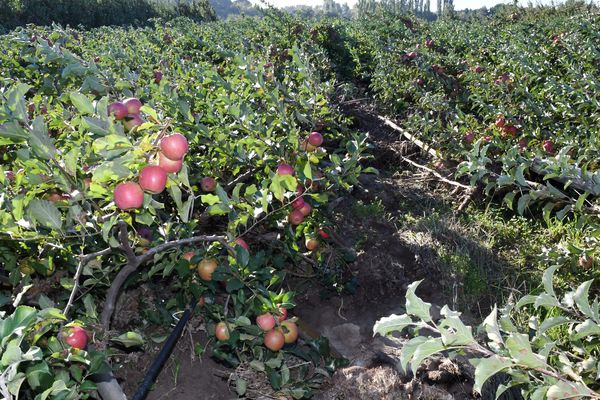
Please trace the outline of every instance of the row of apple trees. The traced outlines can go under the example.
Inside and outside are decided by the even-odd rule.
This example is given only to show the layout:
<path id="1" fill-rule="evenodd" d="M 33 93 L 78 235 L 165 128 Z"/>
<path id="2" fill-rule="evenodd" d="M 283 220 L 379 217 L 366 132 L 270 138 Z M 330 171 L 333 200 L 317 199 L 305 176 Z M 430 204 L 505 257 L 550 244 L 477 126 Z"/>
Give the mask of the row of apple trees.
<path id="1" fill-rule="evenodd" d="M 325 256 L 331 244 L 327 205 L 338 191 L 349 189 L 363 171 L 360 164 L 366 149 L 366 138 L 346 130 L 343 118 L 329 105 L 334 88 L 325 54 L 317 47 L 308 46 L 296 38 L 307 28 L 301 22 L 275 16 L 269 19 L 199 25 L 184 19 L 143 28 L 102 28 L 86 31 L 56 27 L 19 29 L 0 38 L 0 310 L 0 391 L 4 398 L 87 398 L 96 388 L 94 376 L 104 370 L 114 346 L 143 346 L 148 318 L 131 321 L 137 328 L 126 332 L 112 328 L 117 299 L 123 288 L 149 281 L 162 287 L 160 293 L 168 313 L 184 308 L 192 297 L 199 301 L 211 334 L 218 334 L 211 352 L 233 367 L 245 362 L 267 376 L 274 390 L 297 399 L 308 395 L 324 376 L 310 367 L 291 375 L 287 360 L 292 356 L 332 369 L 325 341 L 297 344 L 297 326 L 288 310 L 294 307 L 294 295 L 283 286 L 287 275 L 301 268 L 320 274 L 337 260 Z M 243 396 L 249 383 L 239 379 L 235 389 Z"/>

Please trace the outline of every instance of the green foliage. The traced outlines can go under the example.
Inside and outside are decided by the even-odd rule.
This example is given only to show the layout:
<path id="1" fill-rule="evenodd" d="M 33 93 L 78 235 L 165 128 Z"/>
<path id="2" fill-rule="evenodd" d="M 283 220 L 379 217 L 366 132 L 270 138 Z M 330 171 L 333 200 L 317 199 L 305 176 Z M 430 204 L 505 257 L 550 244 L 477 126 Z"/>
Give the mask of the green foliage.
<path id="1" fill-rule="evenodd" d="M 507 373 L 511 378 L 508 383 L 499 387 L 496 396 L 513 387 L 520 387 L 525 398 L 544 398 L 557 399 L 580 398 L 600 398 L 597 376 L 599 372 L 600 330 L 600 302 L 598 298 L 592 299 L 588 292 L 593 281 L 586 281 L 573 290 L 560 294 L 555 291 L 553 279 L 557 266 L 545 271 L 542 281 L 544 290 L 538 295 L 526 295 L 515 302 L 509 302 L 499 315 L 496 306 L 475 331 L 483 335 L 476 340 L 473 328 L 464 324 L 460 318 L 461 314 L 444 306 L 441 311 L 441 319 L 435 322 L 430 315 L 430 304 L 424 302 L 415 293 L 419 281 L 409 285 L 406 295 L 406 315 L 394 315 L 380 319 L 374 326 L 374 334 L 385 335 L 408 328 L 417 335 L 405 344 L 401 353 L 401 367 L 406 370 L 410 364 L 414 374 L 424 359 L 436 353 L 449 351 L 450 356 L 466 355 L 475 367 L 475 390 L 480 393 L 486 381 L 499 372 Z M 531 317 L 523 325 L 521 315 L 525 308 Z"/>

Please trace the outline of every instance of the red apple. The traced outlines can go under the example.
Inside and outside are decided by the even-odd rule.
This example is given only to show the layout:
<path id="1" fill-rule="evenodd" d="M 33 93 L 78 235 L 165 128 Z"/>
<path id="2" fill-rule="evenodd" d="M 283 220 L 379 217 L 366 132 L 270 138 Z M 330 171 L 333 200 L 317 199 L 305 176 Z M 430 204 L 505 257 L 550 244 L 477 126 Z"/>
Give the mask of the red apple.
<path id="1" fill-rule="evenodd" d="M 181 160 L 185 155 L 188 151 L 189 147 L 187 139 L 181 133 L 176 133 L 162 138 L 160 142 L 160 151 L 168 158 L 172 160 Z"/>
<path id="2" fill-rule="evenodd" d="M 215 179 L 211 177 L 205 177 L 201 179 L 200 185 L 203 191 L 207 192 L 211 192 L 215 191 L 216 187 L 217 184 Z"/>
<path id="3" fill-rule="evenodd" d="M 429 48 L 433 47 L 434 45 L 434 40 L 430 38 L 426 39 L 425 45 Z"/>
<path id="4" fill-rule="evenodd" d="M 495 123 L 496 127 L 497 127 L 501 128 L 505 126 L 506 122 L 506 120 L 502 117 L 500 117 L 496 119 Z"/>
<path id="5" fill-rule="evenodd" d="M 139 114 L 130 114 L 125 118 L 124 127 L 129 131 L 136 127 L 140 125 L 144 122 Z"/>
<path id="6" fill-rule="evenodd" d="M 268 313 L 264 314 L 258 315 L 256 319 L 256 323 L 260 328 L 260 329 L 266 332 L 269 331 L 275 327 L 276 321 L 272 314 Z"/>
<path id="7" fill-rule="evenodd" d="M 13 171 L 9 170 L 6 170 L 8 171 L 4 171 L 5 178 L 10 181 L 14 181 L 16 177 L 15 173 Z"/>
<path id="8" fill-rule="evenodd" d="M 114 193 L 114 201 L 118 208 L 122 210 L 128 210 L 140 208 L 143 204 L 144 198 L 144 193 L 141 187 L 137 183 L 133 182 L 123 182 L 116 186 Z"/>
<path id="9" fill-rule="evenodd" d="M 482 73 L 483 71 L 483 67 L 479 65 L 478 65 L 474 67 L 473 70 L 476 73 Z"/>
<path id="10" fill-rule="evenodd" d="M 311 205 L 307 203 L 306 203 L 296 211 L 300 211 L 304 217 L 309 215 L 311 213 L 312 209 Z"/>
<path id="11" fill-rule="evenodd" d="M 156 84 L 159 84 L 161 81 L 163 77 L 163 75 L 162 71 L 158 70 L 156 71 L 154 71 L 154 80 Z"/>
<path id="12" fill-rule="evenodd" d="M 199 266 L 196 264 L 192 264 L 191 262 L 192 258 L 196 255 L 196 253 L 192 251 L 188 251 L 190 252 L 185 252 L 182 257 L 184 259 L 190 263 L 189 265 L 189 269 L 191 270 L 196 268 Z"/>
<path id="13" fill-rule="evenodd" d="M 554 151 L 554 145 L 552 141 L 553 140 L 544 140 L 543 144 L 542 145 L 543 150 L 548 153 L 553 153 Z"/>
<path id="14" fill-rule="evenodd" d="M 128 98 L 123 101 L 123 104 L 127 107 L 128 113 L 129 114 L 139 114 L 140 110 L 142 106 L 142 102 L 137 98 Z"/>
<path id="15" fill-rule="evenodd" d="M 170 173 L 178 173 L 181 169 L 183 164 L 183 160 L 182 159 L 178 160 L 173 160 L 167 157 L 161 152 L 159 152 L 159 165 L 165 172 Z"/>
<path id="16" fill-rule="evenodd" d="M 323 137 L 321 133 L 315 131 L 310 134 L 308 138 L 308 143 L 313 146 L 317 147 L 321 145 L 323 142 Z"/>
<path id="17" fill-rule="evenodd" d="M 528 146 L 528 140 L 523 138 L 518 141 L 518 145 L 519 149 L 523 150 L 527 148 Z"/>
<path id="18" fill-rule="evenodd" d="M 503 130 L 502 135 L 503 136 L 514 136 L 517 134 L 518 130 L 514 125 L 506 125 L 501 129 Z"/>
<path id="19" fill-rule="evenodd" d="M 423 78 L 419 78 L 416 80 L 416 84 L 421 87 L 423 87 L 425 84 L 425 80 Z"/>
<path id="20" fill-rule="evenodd" d="M 247 250 L 249 250 L 249 246 L 245 240 L 241 238 L 237 238 L 236 240 L 235 238 L 234 244 L 242 247 Z"/>
<path id="21" fill-rule="evenodd" d="M 330 236 L 324 229 L 320 229 L 318 232 L 319 235 L 324 239 L 328 239 Z"/>
<path id="22" fill-rule="evenodd" d="M 278 310 L 280 314 L 280 315 L 277 316 L 278 321 L 281 322 L 285 320 L 287 318 L 288 312 L 286 308 L 281 306 L 278 306 Z"/>
<path id="23" fill-rule="evenodd" d="M 274 329 L 268 332 L 267 332 L 264 338 L 264 343 L 267 348 L 273 351 L 279 351 L 284 346 L 285 342 L 285 337 L 283 333 L 279 330 Z"/>
<path id="24" fill-rule="evenodd" d="M 117 120 L 123 120 L 128 114 L 128 108 L 121 102 L 112 102 L 108 107 L 108 113 L 109 115 L 113 115 Z"/>
<path id="25" fill-rule="evenodd" d="M 290 343 L 295 343 L 298 337 L 298 329 L 297 324 L 290 320 L 286 320 L 281 323 L 278 329 L 283 333 L 284 337 L 284 342 L 289 344 Z"/>
<path id="26" fill-rule="evenodd" d="M 277 169 L 277 174 L 280 175 L 294 175 L 294 168 L 288 164 L 282 163 L 284 164 L 280 164 Z"/>
<path id="27" fill-rule="evenodd" d="M 289 215 L 288 220 L 289 218 L 289 222 L 293 225 L 298 225 L 302 223 L 304 219 L 304 214 L 299 210 L 293 210 Z"/>
<path id="28" fill-rule="evenodd" d="M 156 194 L 161 193 L 165 189 L 167 181 L 167 173 L 164 169 L 159 166 L 152 165 L 148 165 L 142 169 L 139 175 L 139 183 L 142 189 L 151 193 Z"/>
<path id="29" fill-rule="evenodd" d="M 299 197 L 297 198 L 291 202 L 292 208 L 295 209 L 299 209 L 305 205 L 305 201 L 304 201 L 303 197 Z"/>
<path id="30" fill-rule="evenodd" d="M 493 140 L 492 136 L 488 136 L 490 135 L 486 136 L 485 135 L 484 140 L 489 143 L 490 142 Z"/>
<path id="31" fill-rule="evenodd" d="M 317 249 L 319 245 L 319 243 L 317 239 L 313 238 L 307 238 L 305 241 L 305 246 L 309 251 L 313 251 Z"/>
<path id="32" fill-rule="evenodd" d="M 63 333 L 63 337 L 66 343 L 72 347 L 78 349 L 84 349 L 87 345 L 88 340 L 87 333 L 82 327 L 78 326 L 73 326 L 71 327 L 67 327 Z"/>
<path id="33" fill-rule="evenodd" d="M 216 325 L 215 330 L 215 335 L 219 341 L 225 341 L 229 340 L 230 337 L 230 333 L 228 328 L 225 322 L 220 322 Z"/>
<path id="34" fill-rule="evenodd" d="M 475 137 L 475 136 L 474 132 L 470 131 L 469 131 L 465 133 L 464 138 L 465 141 L 470 144 L 471 143 L 472 143 Z"/>

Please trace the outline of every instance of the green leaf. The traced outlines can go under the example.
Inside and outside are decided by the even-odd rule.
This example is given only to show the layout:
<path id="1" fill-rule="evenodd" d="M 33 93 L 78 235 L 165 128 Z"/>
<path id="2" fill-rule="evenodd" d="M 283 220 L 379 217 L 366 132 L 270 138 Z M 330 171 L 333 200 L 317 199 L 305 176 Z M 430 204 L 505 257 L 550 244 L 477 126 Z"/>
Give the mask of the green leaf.
<path id="1" fill-rule="evenodd" d="M 221 199 L 217 196 L 212 194 L 204 194 L 206 195 L 201 195 L 201 199 L 202 203 L 207 204 L 210 206 L 220 203 Z"/>
<path id="2" fill-rule="evenodd" d="M 42 361 L 29 366 L 26 370 L 27 381 L 29 386 L 33 389 L 38 389 L 40 386 L 44 389 L 50 387 L 53 382 L 53 376 L 51 371 L 48 365 L 45 361 Z"/>
<path id="3" fill-rule="evenodd" d="M 124 333 L 116 338 L 111 339 L 111 341 L 119 343 L 123 345 L 127 348 L 134 347 L 139 347 L 143 346 L 145 342 L 142 336 L 135 332 L 129 332 Z"/>
<path id="4" fill-rule="evenodd" d="M 72 92 L 70 95 L 70 99 L 72 103 L 77 109 L 81 114 L 94 114 L 94 107 L 90 99 L 86 96 L 80 93 Z"/>
<path id="5" fill-rule="evenodd" d="M 504 369 L 508 368 L 512 366 L 511 360 L 497 355 L 490 356 L 492 357 L 482 359 L 478 359 L 476 363 L 475 374 L 475 383 L 473 388 L 476 392 L 481 394 L 483 386 L 487 380 L 496 374 Z"/>
<path id="6" fill-rule="evenodd" d="M 554 297 L 556 297 L 553 287 L 553 277 L 555 272 L 559 267 L 559 265 L 555 265 L 546 269 L 543 274 L 542 281 L 544 288 L 545 292 L 550 295 Z"/>
<path id="7" fill-rule="evenodd" d="M 28 131 L 22 127 L 15 121 L 11 121 L 0 125 L 0 137 L 8 140 L 0 140 L 0 145 L 13 143 L 14 142 L 20 142 L 26 140 L 29 136 Z"/>
<path id="8" fill-rule="evenodd" d="M 236 318 L 234 322 L 235 325 L 238 326 L 251 326 L 252 324 L 249 318 L 244 316 L 239 316 L 241 317 Z"/>
<path id="9" fill-rule="evenodd" d="M 583 384 L 579 382 L 569 382 L 562 380 L 557 382 L 553 385 L 548 388 L 546 395 L 548 400 L 568 399 L 579 398 L 591 398 L 593 392 Z"/>
<path id="10" fill-rule="evenodd" d="M 460 346 L 472 344 L 476 341 L 473 337 L 471 327 L 466 325 L 456 316 L 449 316 L 441 321 L 440 320 L 439 326 L 442 337 L 442 340 L 445 346 Z"/>
<path id="11" fill-rule="evenodd" d="M 590 318 L 594 318 L 594 314 L 591 308 L 589 301 L 589 290 L 594 280 L 588 280 L 580 285 L 575 291 L 573 295 L 573 299 L 578 308 L 586 317 Z M 595 322 L 600 323 L 600 320 Z"/>
<path id="12" fill-rule="evenodd" d="M 42 116 L 38 116 L 33 121 L 31 129 L 31 134 L 29 137 L 29 144 L 34 153 L 39 157 L 45 160 L 51 160 L 56 156 L 57 152 L 52 139 L 49 135 Z"/>
<path id="13" fill-rule="evenodd" d="M 432 355 L 440 352 L 444 350 L 445 348 L 441 338 L 432 338 L 427 340 L 419 345 L 417 347 L 410 362 L 412 371 L 415 375 L 418 368 L 423 361 L 428 357 Z"/>
<path id="14" fill-rule="evenodd" d="M 563 316 L 555 316 L 557 317 L 552 317 L 545 320 L 541 323 L 538 329 L 537 334 L 540 335 L 544 334 L 547 330 L 560 325 L 567 323 L 573 322 L 574 321 L 570 319 Z"/>
<path id="15" fill-rule="evenodd" d="M 406 372 L 409 363 L 418 347 L 429 339 L 422 336 L 418 336 L 413 338 L 407 342 L 402 346 L 400 358 L 400 365 L 402 370 Z"/>
<path id="16" fill-rule="evenodd" d="M 239 378 L 237 379 L 236 380 L 236 391 L 239 396 L 243 396 L 246 392 L 247 388 L 247 382 L 243 379 Z"/>
<path id="17" fill-rule="evenodd" d="M 410 316 L 406 315 L 408 314 L 398 315 L 393 314 L 389 316 L 382 318 L 376 322 L 373 328 L 373 334 L 374 336 L 378 333 L 383 336 L 385 336 L 391 332 L 396 332 L 402 331 L 406 327 L 410 325 L 415 325 Z"/>
<path id="18" fill-rule="evenodd" d="M 36 317 L 37 313 L 35 308 L 27 306 L 18 306 L 7 318 L 0 320 L 0 346 L 4 346 L 7 340 L 12 336 L 27 326 Z"/>
<path id="19" fill-rule="evenodd" d="M 595 335 L 596 336 L 600 336 L 600 326 L 590 319 L 588 319 L 581 323 L 575 326 L 574 332 L 571 336 L 571 340 L 578 340 L 587 336 Z"/>
<path id="20" fill-rule="evenodd" d="M 423 301 L 415 294 L 416 289 L 423 280 L 414 282 L 409 285 L 405 296 L 406 298 L 406 310 L 407 314 L 416 316 L 426 323 L 432 321 L 430 314 L 430 310 L 431 304 Z"/>
<path id="21" fill-rule="evenodd" d="M 56 206 L 50 201 L 38 199 L 34 199 L 29 203 L 28 212 L 31 218 L 42 225 L 54 230 L 62 230 L 62 215 Z"/>
<path id="22" fill-rule="evenodd" d="M 545 365 L 545 361 L 539 356 L 533 353 L 528 335 L 524 334 L 511 333 L 506 340 L 506 346 L 511 356 L 517 363 L 522 364 L 531 368 L 540 368 Z"/>
<path id="23" fill-rule="evenodd" d="M 481 325 L 484 327 L 488 337 L 491 341 L 498 344 L 502 344 L 503 342 L 502 336 L 499 329 L 498 322 L 497 308 L 495 305 L 490 314 L 486 318 Z"/>

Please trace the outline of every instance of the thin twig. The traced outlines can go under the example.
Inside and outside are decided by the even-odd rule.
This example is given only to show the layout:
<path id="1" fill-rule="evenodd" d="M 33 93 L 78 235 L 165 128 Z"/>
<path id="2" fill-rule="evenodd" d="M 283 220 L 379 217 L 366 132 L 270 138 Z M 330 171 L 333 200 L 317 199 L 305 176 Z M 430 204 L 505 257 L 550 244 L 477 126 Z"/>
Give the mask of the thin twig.
<path id="1" fill-rule="evenodd" d="M 378 119 L 383 120 L 384 124 L 399 132 L 406 138 L 425 151 L 435 158 L 442 158 L 440 153 L 425 143 L 409 133 L 387 118 L 378 115 Z"/>
<path id="2" fill-rule="evenodd" d="M 458 187 L 462 188 L 468 191 L 472 191 L 473 187 L 469 186 L 453 180 L 448 179 L 436 171 L 426 166 L 417 163 L 401 155 L 402 160 L 408 163 L 417 168 L 427 171 L 437 177 L 441 181 L 448 184 Z"/>

